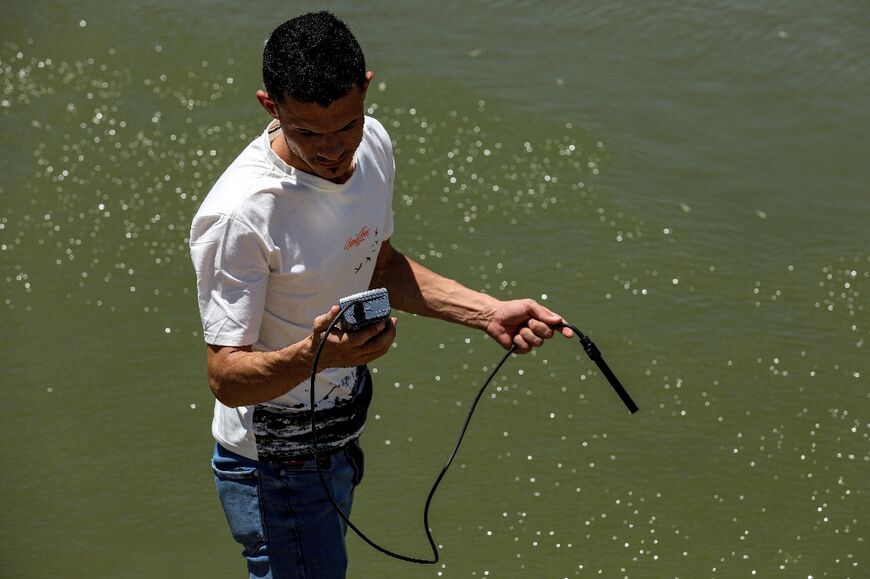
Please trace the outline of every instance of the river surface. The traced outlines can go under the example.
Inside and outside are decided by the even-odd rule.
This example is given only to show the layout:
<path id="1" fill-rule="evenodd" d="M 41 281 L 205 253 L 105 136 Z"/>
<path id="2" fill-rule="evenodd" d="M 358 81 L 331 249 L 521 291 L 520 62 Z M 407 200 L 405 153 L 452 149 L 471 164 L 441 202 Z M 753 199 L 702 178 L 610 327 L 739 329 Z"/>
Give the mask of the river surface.
<path id="1" fill-rule="evenodd" d="M 353 578 L 527 578 L 869 577 L 870 554 L 870 310 L 870 4 L 865 2 L 535 1 L 378 1 L 329 3 L 354 29 L 376 74 L 366 104 L 392 134 L 397 160 L 394 245 L 433 269 L 500 298 L 534 297 L 588 333 L 641 408 L 631 416 L 575 341 L 555 340 L 532 355 L 510 359 L 483 397 L 457 459 L 433 501 L 431 523 L 442 555 L 439 564 L 423 568 L 389 560 L 352 536 L 348 538 Z M 31 1 L 6 5 L 0 25 L 0 327 L 2 470 L 0 474 L 0 576 L 20 578 L 242 577 L 246 572 L 215 495 L 209 465 L 212 398 L 204 376 L 204 350 L 186 241 L 191 218 L 216 177 L 269 120 L 256 103 L 262 44 L 274 26 L 318 3 L 148 0 L 134 3 Z M 496 343 L 465 328 L 401 314 L 398 345 L 375 365 L 376 391 L 366 434 L 366 478 L 358 492 L 353 518 L 367 533 L 393 550 L 428 557 L 421 516 L 426 493 L 448 456 L 476 390 L 502 354 Z"/>

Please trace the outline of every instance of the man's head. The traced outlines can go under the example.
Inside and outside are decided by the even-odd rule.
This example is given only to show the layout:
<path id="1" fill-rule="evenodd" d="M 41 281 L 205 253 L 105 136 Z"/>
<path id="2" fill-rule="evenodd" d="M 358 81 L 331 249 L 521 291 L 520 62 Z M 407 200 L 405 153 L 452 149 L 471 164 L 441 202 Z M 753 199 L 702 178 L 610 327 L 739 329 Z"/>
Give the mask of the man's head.
<path id="1" fill-rule="evenodd" d="M 263 80 L 266 91 L 274 99 L 282 100 L 285 96 L 304 103 L 314 102 L 325 107 L 349 93 L 353 86 L 364 89 L 366 74 L 365 59 L 360 46 L 351 31 L 344 22 L 331 13 L 324 11 L 302 15 L 287 21 L 273 31 L 264 48 L 263 63 Z"/>
<path id="2" fill-rule="evenodd" d="M 343 183 L 351 177 L 355 168 L 354 155 L 363 138 L 365 93 L 374 74 L 365 70 L 365 61 L 360 47 L 347 25 L 327 11 L 299 16 L 280 25 L 271 35 L 264 50 L 263 73 L 265 89 L 257 91 L 257 99 L 270 116 L 280 122 L 284 138 L 273 141 L 273 149 L 288 164 L 303 171 L 337 183 Z"/>

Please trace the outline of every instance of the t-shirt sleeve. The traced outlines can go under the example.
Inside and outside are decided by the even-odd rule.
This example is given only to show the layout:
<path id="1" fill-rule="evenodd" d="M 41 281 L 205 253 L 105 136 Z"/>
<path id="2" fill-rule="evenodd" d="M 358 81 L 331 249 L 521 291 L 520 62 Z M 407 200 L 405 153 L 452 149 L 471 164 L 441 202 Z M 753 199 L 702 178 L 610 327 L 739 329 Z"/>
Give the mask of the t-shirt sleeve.
<path id="1" fill-rule="evenodd" d="M 380 150 L 382 151 L 384 167 L 386 173 L 388 177 L 389 189 L 389 194 L 386 199 L 385 220 L 383 227 L 384 234 L 383 238 L 388 239 L 393 235 L 394 229 L 394 219 L 392 205 L 395 184 L 396 164 L 391 140 L 388 133 L 380 122 L 374 122 L 375 133 L 379 141 Z"/>
<path id="2" fill-rule="evenodd" d="M 392 207 L 393 189 L 392 184 L 385 201 L 386 205 L 384 215 L 384 222 L 382 231 L 384 232 L 382 239 L 390 239 L 394 232 L 394 216 Z"/>
<path id="3" fill-rule="evenodd" d="M 205 341 L 210 344 L 225 346 L 248 346 L 257 341 L 265 303 L 269 273 L 269 253 L 267 245 L 262 238 L 243 222 L 226 215 L 204 215 L 194 220 L 191 230 L 190 243 L 190 252 L 197 278 L 198 300 Z"/>

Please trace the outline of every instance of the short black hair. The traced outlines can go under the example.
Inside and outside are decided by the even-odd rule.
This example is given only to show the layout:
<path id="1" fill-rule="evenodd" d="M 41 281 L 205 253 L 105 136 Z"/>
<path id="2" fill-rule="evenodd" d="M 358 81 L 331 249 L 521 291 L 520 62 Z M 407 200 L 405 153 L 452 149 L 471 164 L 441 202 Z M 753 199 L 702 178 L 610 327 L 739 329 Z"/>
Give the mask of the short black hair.
<path id="1" fill-rule="evenodd" d="M 315 102 L 324 107 L 347 95 L 354 86 L 364 88 L 366 69 L 364 56 L 360 46 L 350 29 L 343 21 L 330 12 L 322 11 L 302 15 L 285 22 L 274 30 L 265 44 L 263 59 L 263 80 L 266 91 L 274 99 L 280 100 L 287 96 L 301 102 Z"/>

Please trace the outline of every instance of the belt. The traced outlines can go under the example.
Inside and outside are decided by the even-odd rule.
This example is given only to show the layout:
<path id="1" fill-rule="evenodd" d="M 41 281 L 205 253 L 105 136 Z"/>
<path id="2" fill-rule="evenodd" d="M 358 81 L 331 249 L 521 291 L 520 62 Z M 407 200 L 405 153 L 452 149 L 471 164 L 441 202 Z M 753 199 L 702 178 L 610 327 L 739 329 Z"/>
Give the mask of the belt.
<path id="1" fill-rule="evenodd" d="M 315 455 L 310 455 L 301 457 L 282 459 L 278 458 L 270 459 L 266 462 L 282 467 L 292 469 L 297 469 L 301 468 L 307 463 L 315 459 Z M 327 470 L 331 468 L 332 464 L 332 458 L 331 454 L 327 454 L 318 456 L 316 463 L 321 470 Z"/>

